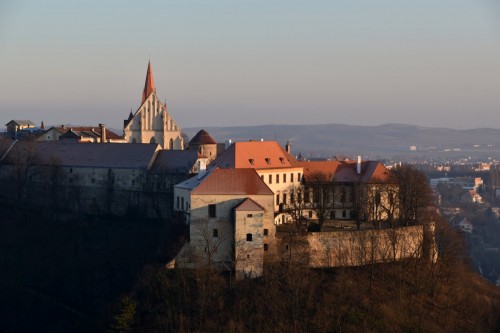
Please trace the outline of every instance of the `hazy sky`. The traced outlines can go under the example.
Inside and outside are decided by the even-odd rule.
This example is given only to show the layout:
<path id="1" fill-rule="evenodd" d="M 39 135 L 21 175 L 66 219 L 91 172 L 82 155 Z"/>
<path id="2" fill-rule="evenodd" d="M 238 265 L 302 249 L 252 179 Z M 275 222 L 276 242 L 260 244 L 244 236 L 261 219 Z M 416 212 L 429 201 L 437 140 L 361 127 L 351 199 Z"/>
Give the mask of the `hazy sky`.
<path id="1" fill-rule="evenodd" d="M 148 60 L 151 59 L 158 96 L 167 102 L 170 111 L 181 127 L 274 124 L 301 124 L 340 123 L 362 125 L 397 123 L 457 128 L 500 127 L 500 6 L 493 0 L 355 1 L 292 1 L 217 1 L 138 1 L 0 0 L 0 119 L 3 125 L 12 119 L 30 119 L 39 124 L 42 120 L 47 124 L 65 123 L 95 125 L 102 121 L 110 127 L 121 129 L 125 118 L 139 107 Z"/>

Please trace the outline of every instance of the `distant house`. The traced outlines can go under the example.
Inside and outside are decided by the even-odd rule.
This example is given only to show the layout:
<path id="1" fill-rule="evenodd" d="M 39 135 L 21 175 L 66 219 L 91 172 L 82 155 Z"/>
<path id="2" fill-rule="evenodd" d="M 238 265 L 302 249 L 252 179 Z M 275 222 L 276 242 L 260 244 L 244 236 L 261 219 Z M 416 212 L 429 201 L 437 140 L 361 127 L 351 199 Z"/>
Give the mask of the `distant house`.
<path id="1" fill-rule="evenodd" d="M 40 131 L 41 131 L 32 121 L 28 120 L 12 120 L 5 125 L 7 129 L 7 134 L 10 138 L 14 139 L 18 139 L 31 138 Z"/>
<path id="2" fill-rule="evenodd" d="M 36 138 L 36 141 L 49 141 L 68 140 L 77 142 L 94 143 L 101 143 L 105 142 L 110 143 L 125 143 L 126 141 L 123 137 L 108 129 L 102 124 L 98 124 L 100 125 L 95 127 L 87 126 L 67 126 L 63 125 L 56 127 L 51 127 Z"/>

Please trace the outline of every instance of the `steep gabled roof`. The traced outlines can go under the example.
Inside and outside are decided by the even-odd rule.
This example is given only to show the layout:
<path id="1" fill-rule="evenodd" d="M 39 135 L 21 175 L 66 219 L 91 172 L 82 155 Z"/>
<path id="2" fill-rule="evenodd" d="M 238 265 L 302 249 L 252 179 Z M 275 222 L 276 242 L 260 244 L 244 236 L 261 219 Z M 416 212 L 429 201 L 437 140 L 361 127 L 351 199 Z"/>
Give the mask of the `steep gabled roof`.
<path id="1" fill-rule="evenodd" d="M 163 172 L 179 174 L 189 174 L 195 165 L 197 161 L 199 156 L 197 150 L 160 150 L 151 169 L 152 172 L 158 173 Z"/>
<path id="2" fill-rule="evenodd" d="M 289 154 L 275 141 L 251 141 L 247 142 L 235 142 L 218 157 L 212 164 L 223 168 L 238 168 L 269 169 L 295 167 L 297 161 Z"/>
<path id="3" fill-rule="evenodd" d="M 258 175 L 254 169 L 244 168 L 246 169 L 228 169 L 214 168 L 207 172 L 205 176 L 201 178 L 197 176 L 191 178 L 184 182 L 177 184 L 176 187 L 188 189 L 192 190 L 190 194 L 203 195 L 272 195 L 273 193 Z"/>
<path id="4" fill-rule="evenodd" d="M 141 105 L 147 99 L 152 92 L 155 92 L 155 88 L 152 70 L 150 62 L 148 62 L 147 74 L 146 77 L 145 84 L 142 97 L 142 100 Z"/>
<path id="5" fill-rule="evenodd" d="M 377 182 L 383 182 L 389 180 L 390 173 L 388 169 L 381 163 L 377 161 L 365 161 L 361 162 L 361 173 L 357 174 L 357 161 L 297 161 L 298 165 L 304 167 L 304 181 L 314 181 L 322 175 L 325 180 L 332 180 L 338 182 L 362 182 L 366 183 Z"/>
<path id="6" fill-rule="evenodd" d="M 265 209 L 260 205 L 250 198 L 246 198 L 244 201 L 237 206 L 235 207 L 235 211 L 264 211 Z"/>
<path id="7" fill-rule="evenodd" d="M 189 144 L 190 146 L 195 145 L 218 144 L 216 142 L 205 130 L 201 129 L 190 141 Z"/>
<path id="8" fill-rule="evenodd" d="M 60 126 L 58 127 L 51 127 L 43 133 L 45 133 L 51 130 L 55 130 L 62 134 L 60 138 L 64 139 L 69 137 L 73 138 L 82 137 L 101 138 L 101 129 L 99 126 L 95 127 L 87 126 L 66 126 L 64 127 Z M 106 138 L 109 140 L 118 140 L 123 138 L 110 129 L 106 128 Z M 75 135 L 68 134 L 70 131 Z"/>

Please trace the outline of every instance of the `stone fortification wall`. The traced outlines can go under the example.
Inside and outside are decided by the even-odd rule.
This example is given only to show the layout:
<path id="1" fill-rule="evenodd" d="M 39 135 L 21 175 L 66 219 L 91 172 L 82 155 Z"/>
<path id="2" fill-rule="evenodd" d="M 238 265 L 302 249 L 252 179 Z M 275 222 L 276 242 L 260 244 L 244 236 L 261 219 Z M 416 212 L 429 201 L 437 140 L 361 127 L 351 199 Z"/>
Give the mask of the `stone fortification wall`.
<path id="1" fill-rule="evenodd" d="M 407 258 L 428 258 L 433 261 L 437 260 L 437 253 L 434 236 L 434 223 L 429 224 L 388 229 L 360 230 L 350 231 L 309 233 L 306 237 L 309 248 L 309 261 L 311 267 L 326 267 L 353 266 L 396 261 Z"/>

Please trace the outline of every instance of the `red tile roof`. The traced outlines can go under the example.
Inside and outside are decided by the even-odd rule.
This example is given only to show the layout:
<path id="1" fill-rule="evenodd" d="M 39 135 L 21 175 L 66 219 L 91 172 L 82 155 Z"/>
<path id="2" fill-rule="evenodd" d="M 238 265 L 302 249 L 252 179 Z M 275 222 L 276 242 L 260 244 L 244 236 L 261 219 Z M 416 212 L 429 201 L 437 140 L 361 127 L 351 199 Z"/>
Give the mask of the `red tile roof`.
<path id="1" fill-rule="evenodd" d="M 185 182 L 176 185 L 180 187 L 189 187 L 193 188 L 191 194 L 201 194 L 224 195 L 228 194 L 235 195 L 272 195 L 273 193 L 253 169 L 225 169 L 215 168 L 199 181 L 196 176 Z"/>
<path id="2" fill-rule="evenodd" d="M 253 200 L 251 198 L 247 198 L 241 203 L 237 206 L 235 208 L 236 211 L 264 211 L 265 209 Z"/>
<path id="3" fill-rule="evenodd" d="M 68 126 L 62 127 L 52 127 L 43 133 L 45 133 L 53 129 L 57 130 L 60 134 L 65 134 L 71 131 L 80 137 L 94 137 L 92 138 L 99 137 L 100 139 L 101 134 L 101 130 L 99 126 L 94 127 L 88 126 Z M 107 140 L 120 140 L 124 138 L 107 128 L 106 129 L 106 136 Z"/>
<path id="4" fill-rule="evenodd" d="M 155 89 L 153 75 L 150 62 L 148 62 L 147 74 L 146 77 L 145 84 L 142 97 L 142 100 L 141 105 L 148 98 L 151 93 L 155 91 Z"/>
<path id="5" fill-rule="evenodd" d="M 298 164 L 304 168 L 304 177 L 305 181 L 314 181 L 317 175 L 324 175 L 325 179 L 340 182 L 363 182 L 367 183 L 371 182 L 386 181 L 389 179 L 390 173 L 388 169 L 381 163 L 377 161 L 365 161 L 361 162 L 361 174 L 358 175 L 357 170 L 357 161 L 329 161 L 307 162 L 299 161 Z"/>
<path id="6" fill-rule="evenodd" d="M 213 164 L 223 168 L 244 168 L 263 169 L 286 168 L 296 166 L 297 161 L 289 154 L 275 141 L 250 141 L 248 142 L 236 142 L 223 152 L 213 163 Z"/>

